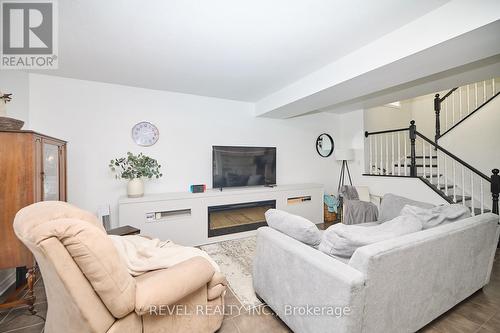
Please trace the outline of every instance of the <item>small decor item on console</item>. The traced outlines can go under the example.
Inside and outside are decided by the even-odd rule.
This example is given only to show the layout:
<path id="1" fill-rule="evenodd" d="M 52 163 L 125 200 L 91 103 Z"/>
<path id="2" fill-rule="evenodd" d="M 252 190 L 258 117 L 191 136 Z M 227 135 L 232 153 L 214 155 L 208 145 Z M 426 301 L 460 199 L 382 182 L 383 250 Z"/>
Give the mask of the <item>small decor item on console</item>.
<path id="1" fill-rule="evenodd" d="M 150 179 L 154 177 L 158 179 L 164 175 L 160 171 L 161 166 L 156 160 L 141 153 L 137 155 L 128 152 L 127 157 L 111 160 L 109 166 L 111 170 L 116 173 L 115 176 L 117 180 L 121 178 L 129 180 L 127 191 L 128 197 L 140 197 L 144 195 L 144 189 L 143 178 L 147 178 Z"/>
<path id="2" fill-rule="evenodd" d="M 204 193 L 206 190 L 206 185 L 204 184 L 201 184 L 197 185 L 190 185 L 190 192 L 193 193 Z"/>
<path id="3" fill-rule="evenodd" d="M 0 130 L 20 130 L 24 124 L 24 121 L 19 120 L 17 119 L 6 117 L 7 113 L 6 106 L 6 104 L 12 100 L 12 94 L 4 94 L 0 92 Z"/>

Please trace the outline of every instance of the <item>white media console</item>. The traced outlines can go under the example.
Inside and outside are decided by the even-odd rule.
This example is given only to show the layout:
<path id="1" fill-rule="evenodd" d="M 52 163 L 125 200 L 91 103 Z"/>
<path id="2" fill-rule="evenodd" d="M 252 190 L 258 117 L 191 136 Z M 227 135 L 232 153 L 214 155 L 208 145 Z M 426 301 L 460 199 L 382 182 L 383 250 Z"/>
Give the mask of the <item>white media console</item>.
<path id="1" fill-rule="evenodd" d="M 323 223 L 323 184 L 295 184 L 270 187 L 227 188 L 223 190 L 210 189 L 203 193 L 194 193 L 184 192 L 147 195 L 140 198 L 130 198 L 124 197 L 119 200 L 119 225 L 130 225 L 141 229 L 141 234 L 164 240 L 171 240 L 178 244 L 195 246 L 230 239 L 245 237 L 255 234 L 255 230 L 238 232 L 222 235 L 209 236 L 209 209 L 213 211 L 219 207 L 244 207 L 248 204 L 254 204 L 264 203 L 260 209 L 267 209 L 266 204 L 275 203 L 275 208 L 302 216 L 316 223 Z"/>

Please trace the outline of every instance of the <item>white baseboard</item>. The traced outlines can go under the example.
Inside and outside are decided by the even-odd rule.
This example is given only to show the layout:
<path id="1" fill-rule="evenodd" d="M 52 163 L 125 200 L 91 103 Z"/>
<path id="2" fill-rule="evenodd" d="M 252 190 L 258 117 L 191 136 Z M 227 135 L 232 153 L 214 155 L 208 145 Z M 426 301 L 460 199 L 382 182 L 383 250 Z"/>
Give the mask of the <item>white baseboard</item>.
<path id="1" fill-rule="evenodd" d="M 0 295 L 4 294 L 12 284 L 14 284 L 16 280 L 16 270 L 14 269 L 10 269 L 8 270 L 4 270 L 0 271 Z"/>

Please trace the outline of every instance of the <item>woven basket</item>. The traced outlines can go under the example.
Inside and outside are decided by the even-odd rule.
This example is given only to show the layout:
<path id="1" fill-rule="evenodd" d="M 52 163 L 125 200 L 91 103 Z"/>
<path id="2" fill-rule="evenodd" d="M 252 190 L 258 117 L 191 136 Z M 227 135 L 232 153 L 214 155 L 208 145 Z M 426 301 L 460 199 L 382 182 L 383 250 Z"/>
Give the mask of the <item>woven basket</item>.
<path id="1" fill-rule="evenodd" d="M 324 205 L 324 222 L 332 223 L 333 222 L 337 220 L 337 213 L 331 212 L 328 211 L 328 207 L 325 203 Z"/>
<path id="2" fill-rule="evenodd" d="M 0 130 L 20 130 L 23 126 L 24 125 L 24 121 L 18 120 L 13 118 L 5 117 L 0 117 Z"/>

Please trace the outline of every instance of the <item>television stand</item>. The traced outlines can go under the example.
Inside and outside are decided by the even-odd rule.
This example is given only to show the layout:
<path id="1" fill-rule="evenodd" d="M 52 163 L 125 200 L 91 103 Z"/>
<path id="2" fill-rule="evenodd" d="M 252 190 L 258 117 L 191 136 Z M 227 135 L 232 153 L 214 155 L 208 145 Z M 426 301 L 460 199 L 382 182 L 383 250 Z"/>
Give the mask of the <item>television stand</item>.
<path id="1" fill-rule="evenodd" d="M 262 213 L 272 207 L 245 207 L 260 202 L 274 201 L 276 209 L 299 215 L 316 223 L 323 223 L 323 201 L 324 189 L 322 184 L 280 184 L 273 187 L 260 186 L 239 188 L 223 188 L 217 187 L 195 195 L 190 192 L 177 192 L 149 194 L 139 198 L 122 197 L 119 201 L 119 226 L 129 225 L 141 230 L 142 235 L 163 239 L 169 239 L 176 243 L 184 245 L 195 246 L 226 240 L 252 236 L 256 234 L 255 230 L 250 231 L 243 227 L 231 229 L 231 233 L 216 235 L 209 235 L 209 226 L 219 223 L 223 226 L 231 221 L 246 223 L 245 221 L 256 222 L 261 222 Z M 208 208 L 218 207 L 227 205 L 238 206 L 239 210 L 231 211 L 211 216 L 209 221 L 209 214 L 214 212 Z"/>

